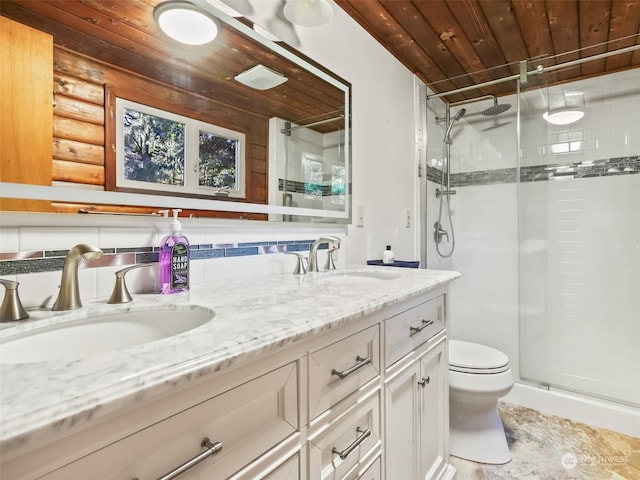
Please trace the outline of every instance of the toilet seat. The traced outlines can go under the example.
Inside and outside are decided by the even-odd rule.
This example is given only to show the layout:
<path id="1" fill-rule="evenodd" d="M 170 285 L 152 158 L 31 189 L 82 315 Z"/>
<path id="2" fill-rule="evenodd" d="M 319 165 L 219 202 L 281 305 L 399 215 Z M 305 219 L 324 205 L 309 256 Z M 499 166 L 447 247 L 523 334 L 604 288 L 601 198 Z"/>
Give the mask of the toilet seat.
<path id="1" fill-rule="evenodd" d="M 455 372 L 471 374 L 497 374 L 509 370 L 510 366 L 508 356 L 500 351 L 484 345 L 461 341 L 451 340 L 449 343 L 449 370 Z"/>

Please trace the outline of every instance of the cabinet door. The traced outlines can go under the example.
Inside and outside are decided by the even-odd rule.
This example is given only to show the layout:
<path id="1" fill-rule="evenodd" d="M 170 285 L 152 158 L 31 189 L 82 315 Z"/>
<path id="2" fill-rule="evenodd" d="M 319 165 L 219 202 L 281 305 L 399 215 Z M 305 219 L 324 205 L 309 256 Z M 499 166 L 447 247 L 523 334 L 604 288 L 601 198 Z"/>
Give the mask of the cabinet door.
<path id="1" fill-rule="evenodd" d="M 418 382 L 420 378 L 420 362 L 415 362 L 385 383 L 385 407 L 386 431 L 385 436 L 386 468 L 386 479 L 391 480 L 409 480 L 418 478 L 418 447 L 420 426 L 419 422 L 421 405 L 418 396 Z"/>
<path id="2" fill-rule="evenodd" d="M 442 469 L 446 467 L 447 461 L 445 457 L 448 453 L 445 448 L 448 431 L 448 407 L 446 403 L 448 398 L 447 385 L 448 364 L 445 351 L 445 343 L 444 339 L 428 351 L 420 360 L 420 377 L 418 385 L 420 397 L 420 433 L 421 479 L 434 479 L 438 478 Z"/>
<path id="3" fill-rule="evenodd" d="M 0 106 L 0 181 L 29 184 L 50 185 L 52 180 L 53 130 L 53 36 L 0 16 L 0 42 L 2 50 L 0 57 L 0 96 L 2 100 Z M 0 198 L 0 209 L 19 211 L 51 211 L 50 202 L 31 200 Z"/>
<path id="4" fill-rule="evenodd" d="M 297 363 L 291 363 L 225 392 L 213 398 L 157 423 L 53 472 L 41 478 L 49 480 L 128 480 L 136 478 L 140 480 L 154 480 L 174 470 L 202 453 L 203 460 L 181 475 L 180 480 L 210 480 L 225 479 L 265 453 L 293 434 L 298 430 Z M 220 441 L 222 449 L 214 455 L 207 454 L 207 446 L 201 444 L 206 436 L 213 445 Z"/>

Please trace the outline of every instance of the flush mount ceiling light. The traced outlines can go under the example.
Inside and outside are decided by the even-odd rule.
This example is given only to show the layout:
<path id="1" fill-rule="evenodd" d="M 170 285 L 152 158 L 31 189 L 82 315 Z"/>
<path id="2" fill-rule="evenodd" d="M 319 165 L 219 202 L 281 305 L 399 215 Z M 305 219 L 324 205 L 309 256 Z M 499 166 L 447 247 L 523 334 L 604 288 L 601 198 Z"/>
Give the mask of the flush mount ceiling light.
<path id="1" fill-rule="evenodd" d="M 287 77 L 263 65 L 260 64 L 248 70 L 239 74 L 234 79 L 245 85 L 258 90 L 266 90 L 279 85 L 287 81 Z"/>
<path id="2" fill-rule="evenodd" d="M 544 120 L 554 125 L 568 125 L 574 123 L 583 118 L 584 114 L 583 110 L 567 109 L 560 109 L 562 110 L 549 111 L 544 113 L 543 116 Z"/>
<path id="3" fill-rule="evenodd" d="M 284 16 L 292 23 L 296 25 L 310 27 L 318 26 L 327 22 L 332 15 L 332 8 L 326 0 L 287 0 L 283 10 Z"/>
<path id="4" fill-rule="evenodd" d="M 164 33 L 175 40 L 182 43 L 190 45 L 200 45 L 208 43 L 215 39 L 218 33 L 219 27 L 217 21 L 189 2 L 179 1 L 168 1 L 157 6 L 154 12 L 154 16 L 156 21 Z"/>

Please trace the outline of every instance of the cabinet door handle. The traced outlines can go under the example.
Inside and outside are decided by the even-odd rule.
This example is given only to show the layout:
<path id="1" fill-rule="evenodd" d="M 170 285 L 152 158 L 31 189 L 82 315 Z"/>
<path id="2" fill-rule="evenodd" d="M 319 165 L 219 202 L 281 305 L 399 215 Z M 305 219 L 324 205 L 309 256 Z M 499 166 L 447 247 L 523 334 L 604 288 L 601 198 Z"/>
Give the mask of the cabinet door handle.
<path id="1" fill-rule="evenodd" d="M 412 336 L 420 332 L 426 328 L 434 324 L 434 320 L 430 320 L 428 321 L 423 319 L 421 324 L 417 327 L 410 326 L 410 336 Z"/>
<path id="2" fill-rule="evenodd" d="M 371 430 L 367 429 L 362 430 L 359 426 L 356 429 L 357 433 L 361 434 L 357 439 L 342 451 L 337 450 L 335 447 L 332 449 L 332 453 L 336 454 L 343 460 L 347 458 L 351 453 L 371 435 Z"/>
<path id="3" fill-rule="evenodd" d="M 356 360 L 357 363 L 351 367 L 347 369 L 342 371 L 338 371 L 332 368 L 331 375 L 337 375 L 341 379 L 343 379 L 354 372 L 368 364 L 371 363 L 371 359 L 368 357 L 363 358 L 357 355 Z"/>
<path id="4" fill-rule="evenodd" d="M 209 438 L 204 438 L 201 443 L 201 447 L 207 449 L 195 456 L 173 470 L 159 477 L 158 480 L 171 480 L 176 478 L 188 470 L 197 465 L 207 458 L 214 456 L 222 450 L 223 446 L 220 442 L 211 443 Z M 139 480 L 137 477 L 132 480 Z"/>
<path id="5" fill-rule="evenodd" d="M 417 383 L 424 388 L 428 384 L 430 383 L 430 377 L 428 376 L 426 377 L 422 377 Z"/>

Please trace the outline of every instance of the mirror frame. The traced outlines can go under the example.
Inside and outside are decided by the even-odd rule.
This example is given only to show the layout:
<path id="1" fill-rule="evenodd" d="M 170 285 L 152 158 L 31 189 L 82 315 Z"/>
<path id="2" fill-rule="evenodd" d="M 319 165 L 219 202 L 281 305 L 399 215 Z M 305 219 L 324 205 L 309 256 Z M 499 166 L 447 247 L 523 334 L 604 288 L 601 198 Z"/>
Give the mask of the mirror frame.
<path id="1" fill-rule="evenodd" d="M 177 208 L 209 211 L 214 210 L 227 212 L 254 213 L 303 217 L 311 217 L 308 222 L 317 222 L 347 224 L 352 222 L 352 158 L 351 125 L 351 85 L 292 49 L 263 37 L 247 24 L 219 10 L 205 0 L 191 0 L 191 2 L 229 26 L 250 37 L 276 54 L 287 59 L 332 85 L 344 93 L 345 105 L 344 117 L 345 121 L 344 139 L 345 143 L 344 152 L 347 190 L 344 210 L 340 211 L 239 202 L 197 198 L 111 191 L 90 190 L 66 187 L 0 182 L 1 197 L 8 198 L 42 200 L 78 203 L 86 203 L 89 194 L 92 202 L 107 205 L 153 206 L 160 208 Z M 75 215 L 57 213 L 54 215 Z M 205 218 L 215 220 L 215 216 Z"/>

